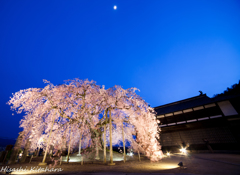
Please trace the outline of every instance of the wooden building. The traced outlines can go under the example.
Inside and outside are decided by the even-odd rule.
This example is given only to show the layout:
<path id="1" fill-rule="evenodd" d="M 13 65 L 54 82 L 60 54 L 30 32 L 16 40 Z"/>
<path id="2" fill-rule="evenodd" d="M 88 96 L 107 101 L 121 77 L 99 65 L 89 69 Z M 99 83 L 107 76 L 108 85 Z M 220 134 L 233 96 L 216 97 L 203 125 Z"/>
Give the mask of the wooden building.
<path id="1" fill-rule="evenodd" d="M 230 152 L 240 152 L 240 95 L 218 97 L 214 98 L 210 98 L 205 94 L 201 94 L 201 95 L 179 101 L 160 106 L 154 108 L 157 114 L 156 117 L 160 122 L 159 126 L 161 129 L 160 138 L 160 142 L 163 151 L 170 151 L 175 152 L 179 150 L 182 145 L 189 145 L 189 151 L 206 151 L 210 150 L 208 145 L 216 152 L 224 152 L 222 151 Z"/>

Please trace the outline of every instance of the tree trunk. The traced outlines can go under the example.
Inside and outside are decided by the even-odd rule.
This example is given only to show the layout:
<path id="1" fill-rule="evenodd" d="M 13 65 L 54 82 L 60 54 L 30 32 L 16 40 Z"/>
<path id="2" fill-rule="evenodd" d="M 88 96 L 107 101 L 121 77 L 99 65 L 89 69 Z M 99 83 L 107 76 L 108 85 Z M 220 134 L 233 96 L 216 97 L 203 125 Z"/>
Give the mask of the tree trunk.
<path id="1" fill-rule="evenodd" d="M 80 132 L 80 134 L 79 147 L 79 153 L 76 155 L 81 156 L 81 140 L 82 136 Z"/>
<path id="2" fill-rule="evenodd" d="M 39 156 L 40 148 L 39 146 L 36 157 L 38 157 Z"/>
<path id="3" fill-rule="evenodd" d="M 31 143 L 28 138 L 27 141 L 25 145 L 21 160 L 19 161 L 22 163 L 24 163 L 26 159 L 28 152 L 29 148 L 30 148 Z M 38 151 L 40 149 L 39 147 Z"/>
<path id="4" fill-rule="evenodd" d="M 98 142 L 98 136 L 96 139 L 96 155 L 95 159 L 98 160 L 100 159 L 99 155 Z"/>
<path id="5" fill-rule="evenodd" d="M 138 150 L 139 160 L 140 161 L 141 161 L 140 156 L 140 154 Z"/>
<path id="6" fill-rule="evenodd" d="M 112 123 L 111 114 L 111 110 L 109 110 L 109 128 L 110 132 L 109 130 L 110 136 L 110 161 L 109 165 L 115 165 L 115 163 L 113 163 L 113 157 L 112 142 Z"/>
<path id="7" fill-rule="evenodd" d="M 67 163 L 69 163 L 69 159 L 70 161 L 69 157 L 71 146 L 70 148 L 71 142 L 71 137 L 72 133 L 71 128 L 69 128 L 70 132 L 70 134 L 69 145 L 68 150 Z"/>
<path id="8" fill-rule="evenodd" d="M 105 112 L 105 119 L 104 132 L 104 159 L 103 163 L 106 163 L 106 143 L 107 145 L 106 136 L 106 129 L 107 115 L 107 109 Z"/>
<path id="9" fill-rule="evenodd" d="M 124 131 L 123 126 L 123 122 L 122 125 L 122 131 L 123 143 L 124 157 L 124 164 L 126 160 L 125 144 Z"/>
<path id="10" fill-rule="evenodd" d="M 104 159 L 103 163 L 106 163 L 106 123 L 104 126 Z"/>
<path id="11" fill-rule="evenodd" d="M 64 136 L 62 138 L 61 153 L 61 155 L 66 156 L 67 145 L 66 144 L 66 136 L 67 130 L 66 128 Z"/>
<path id="12" fill-rule="evenodd" d="M 45 163 L 46 158 L 48 150 L 50 140 L 53 127 L 54 123 L 55 117 L 53 117 L 52 125 L 49 136 L 46 149 L 45 152 L 43 160 L 40 164 L 39 162 L 39 165 L 47 165 L 47 163 Z"/>
<path id="13" fill-rule="evenodd" d="M 19 151 L 19 150 L 21 146 L 22 141 L 24 133 L 24 131 L 20 132 L 19 131 L 19 135 L 17 139 L 13 149 L 12 148 L 12 152 L 9 160 L 8 163 L 9 164 L 15 163 L 15 161 L 17 158 Z"/>

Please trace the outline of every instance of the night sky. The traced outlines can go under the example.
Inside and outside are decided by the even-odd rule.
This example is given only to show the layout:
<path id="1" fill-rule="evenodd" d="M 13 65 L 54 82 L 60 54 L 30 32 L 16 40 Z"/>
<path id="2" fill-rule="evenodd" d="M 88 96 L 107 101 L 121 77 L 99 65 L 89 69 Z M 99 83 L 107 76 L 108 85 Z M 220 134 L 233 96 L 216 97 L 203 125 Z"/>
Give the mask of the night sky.
<path id="1" fill-rule="evenodd" d="M 11 107 L 6 104 L 11 94 L 22 89 L 33 87 L 44 87 L 43 79 L 47 79 L 56 85 L 62 84 L 64 80 L 76 78 L 94 80 L 100 85 L 104 85 L 108 88 L 118 84 L 125 88 L 136 87 L 140 90 L 139 95 L 153 107 L 199 95 L 199 89 L 211 97 L 215 94 L 223 92 L 226 88 L 238 82 L 240 78 L 240 0 L 226 0 L 205 0 L 174 1 L 152 0 L 148 1 L 144 0 L 55 0 L 0 0 L 0 74 L 1 78 L 0 109 L 0 137 L 17 138 L 19 130 L 19 121 L 23 115 L 16 114 L 12 115 Z M 116 5 L 117 9 L 112 8 Z"/>

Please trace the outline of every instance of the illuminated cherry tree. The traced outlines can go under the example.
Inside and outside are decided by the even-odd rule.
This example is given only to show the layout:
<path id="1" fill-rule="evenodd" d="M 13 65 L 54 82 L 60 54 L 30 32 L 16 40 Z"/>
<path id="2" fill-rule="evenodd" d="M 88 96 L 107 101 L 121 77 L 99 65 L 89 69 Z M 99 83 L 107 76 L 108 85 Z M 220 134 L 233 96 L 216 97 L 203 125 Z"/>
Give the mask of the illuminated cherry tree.
<path id="1" fill-rule="evenodd" d="M 69 155 L 74 148 L 82 147 L 96 149 L 97 155 L 99 149 L 104 149 L 104 160 L 106 163 L 106 149 L 107 139 L 110 143 L 110 158 L 112 163 L 112 144 L 116 144 L 121 141 L 125 144 L 126 139 L 130 142 L 134 150 L 142 152 L 154 162 L 162 158 L 162 154 L 158 140 L 159 134 L 158 127 L 154 111 L 140 96 L 135 93 L 136 88 L 123 89 L 119 85 L 108 89 L 99 86 L 93 81 L 76 79 L 66 81 L 65 84 L 55 86 L 48 81 L 44 80 L 47 85 L 43 88 L 29 88 L 15 93 L 8 103 L 12 109 L 17 111 L 18 113 L 25 112 L 25 116 L 21 121 L 20 127 L 24 129 L 25 140 L 29 139 L 31 143 L 31 148 L 44 147 L 45 153 L 42 164 L 46 164 L 45 162 L 46 156 L 49 151 L 51 144 L 57 151 L 68 150 L 68 161 Z M 137 136 L 135 140 L 133 136 Z M 124 152 L 125 154 L 125 145 Z"/>

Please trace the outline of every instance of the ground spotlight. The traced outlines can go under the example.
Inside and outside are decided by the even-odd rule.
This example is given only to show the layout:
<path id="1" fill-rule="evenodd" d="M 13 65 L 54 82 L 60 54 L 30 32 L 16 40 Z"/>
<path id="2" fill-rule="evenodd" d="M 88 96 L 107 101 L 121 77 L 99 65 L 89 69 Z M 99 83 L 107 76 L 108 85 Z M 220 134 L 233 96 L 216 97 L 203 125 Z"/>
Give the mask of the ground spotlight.
<path id="1" fill-rule="evenodd" d="M 181 148 L 180 151 L 182 154 L 186 154 L 186 148 Z"/>

